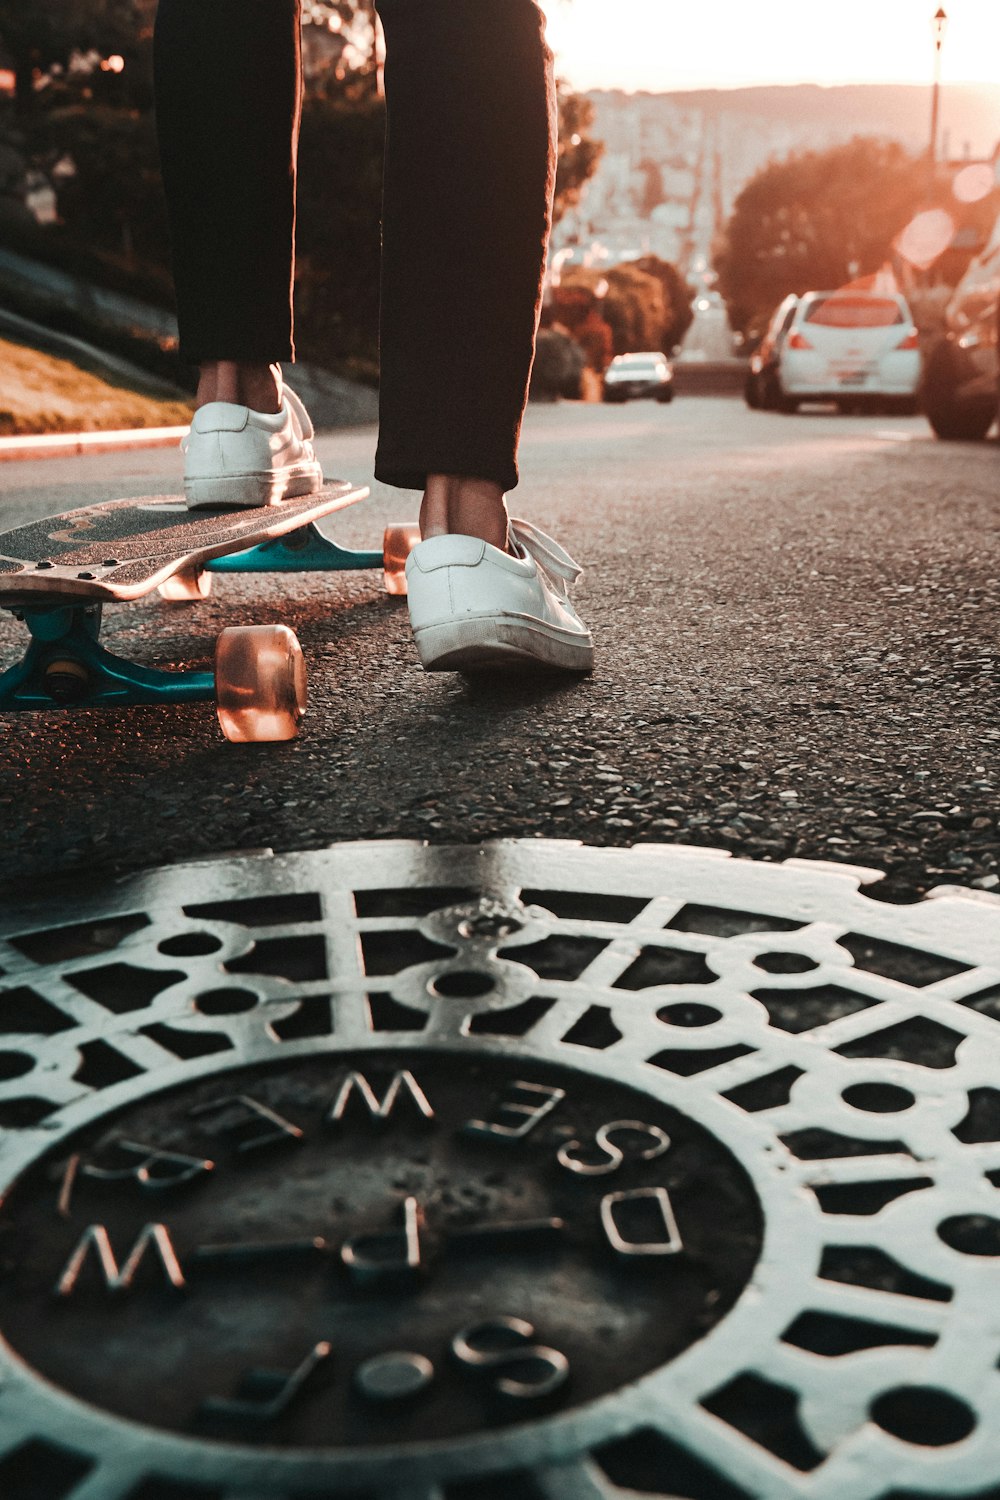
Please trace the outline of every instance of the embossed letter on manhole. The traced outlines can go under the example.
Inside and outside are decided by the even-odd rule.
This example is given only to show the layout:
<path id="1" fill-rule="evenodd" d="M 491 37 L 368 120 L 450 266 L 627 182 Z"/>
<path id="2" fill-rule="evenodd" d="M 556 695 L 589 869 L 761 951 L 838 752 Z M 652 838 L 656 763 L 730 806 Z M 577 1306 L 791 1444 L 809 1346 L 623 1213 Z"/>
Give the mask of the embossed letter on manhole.
<path id="1" fill-rule="evenodd" d="M 422 1047 L 400 1053 L 324 1055 L 202 1080 L 137 1104 L 73 1137 L 26 1175 L 0 1211 L 0 1254 L 13 1270 L 0 1285 L 0 1328 L 16 1352 L 54 1384 L 106 1410 L 179 1433 L 211 1433 L 282 1446 L 381 1446 L 464 1435 L 595 1400 L 670 1361 L 727 1313 L 750 1277 L 760 1246 L 760 1212 L 748 1176 L 712 1135 L 657 1099 L 557 1064 L 467 1056 Z M 316 1366 L 295 1389 L 288 1384 L 310 1357 Z"/>

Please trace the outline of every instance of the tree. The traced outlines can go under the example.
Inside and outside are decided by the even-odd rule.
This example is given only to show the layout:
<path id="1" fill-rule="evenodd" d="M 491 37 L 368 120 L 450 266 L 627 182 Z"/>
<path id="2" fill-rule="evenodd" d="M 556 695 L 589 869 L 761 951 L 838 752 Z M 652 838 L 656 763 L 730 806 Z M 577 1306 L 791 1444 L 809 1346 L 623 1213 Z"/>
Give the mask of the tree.
<path id="1" fill-rule="evenodd" d="M 645 350 L 656 350 L 662 347 L 668 312 L 661 285 L 658 279 L 637 268 L 634 263 L 627 263 L 613 268 L 607 272 L 608 290 L 604 305 L 604 316 L 611 329 L 616 354 Z"/>
<path id="2" fill-rule="evenodd" d="M 631 262 L 604 271 L 575 267 L 564 270 L 559 306 L 578 306 L 581 311 L 581 322 L 593 312 L 579 295 L 581 290 L 599 300 L 600 315 L 610 330 L 613 354 L 657 350 L 663 346 L 669 315 L 661 284 L 658 278 L 639 269 Z"/>
<path id="3" fill-rule="evenodd" d="M 554 327 L 540 330 L 531 377 L 531 399 L 538 401 L 552 401 L 562 397 L 579 400 L 585 363 L 584 352 L 573 338 Z"/>
<path id="4" fill-rule="evenodd" d="M 604 143 L 595 139 L 590 133 L 594 119 L 594 106 L 585 96 L 572 92 L 560 82 L 558 87 L 559 121 L 558 133 L 559 153 L 555 192 L 554 218 L 555 222 L 579 202 L 583 188 L 596 171 L 605 150 Z"/>
<path id="5" fill-rule="evenodd" d="M 783 162 L 772 162 L 756 174 L 739 195 L 715 256 L 719 289 L 727 303 L 731 325 L 750 338 L 762 330 L 775 306 L 790 292 L 832 289 L 878 270 L 890 253 L 892 242 L 922 205 L 926 191 L 926 159 L 912 156 L 898 143 L 856 136 L 852 141 L 826 150 L 791 155 Z"/>
<path id="6" fill-rule="evenodd" d="M 559 284 L 554 290 L 544 317 L 545 324 L 567 331 L 586 356 L 587 367 L 602 375 L 610 362 L 614 352 L 612 330 L 602 314 L 603 299 L 605 284 L 590 273 L 585 279 L 574 281 L 570 279 Z"/>
<path id="7" fill-rule="evenodd" d="M 0 0 L 0 42 L 17 72 L 16 118 L 0 105 L 0 194 L 4 233 L 30 251 L 95 280 L 169 301 L 169 244 L 152 113 L 152 38 L 157 0 Z M 379 49 L 374 0 L 303 0 L 305 99 L 300 148 L 297 276 L 298 344 L 304 358 L 335 365 L 344 361 L 373 376 L 377 366 L 380 223 L 385 104 L 377 95 Z M 594 113 L 586 100 L 560 88 L 560 160 L 556 213 L 572 203 L 597 165 L 603 147 L 589 135 Z M 43 174 L 57 190 L 60 223 L 40 228 L 11 196 L 8 184 L 20 187 L 28 170 Z"/>
<path id="8" fill-rule="evenodd" d="M 614 354 L 651 350 L 671 350 L 683 337 L 693 320 L 692 302 L 694 291 L 671 263 L 650 256 L 605 271 L 580 267 L 566 267 L 551 300 L 549 321 L 568 330 L 585 351 L 588 365 L 601 374 Z"/>
<path id="9" fill-rule="evenodd" d="M 0 0 L 0 38 L 14 65 L 16 89 L 15 98 L 19 112 L 27 112 L 34 100 L 34 83 L 36 71 L 67 61 L 76 39 L 81 34 L 87 5 L 84 0 L 52 0 L 44 7 L 23 4 L 23 0 Z"/>
<path id="10" fill-rule="evenodd" d="M 58 180 L 58 206 L 60 217 L 78 244 L 132 268 L 142 265 L 146 271 L 158 273 L 161 287 L 168 287 L 168 230 L 155 130 L 151 113 L 111 107 L 92 101 L 50 111 L 34 133 L 36 157 L 49 162 L 60 157 L 72 161 L 74 171 Z"/>
<path id="11" fill-rule="evenodd" d="M 335 52 L 334 74 L 336 81 L 343 83 L 350 78 L 355 81 L 378 79 L 380 64 L 380 31 L 374 0 L 303 0 L 301 16 L 305 40 L 311 34 L 325 34 L 328 40 L 335 39 L 340 45 Z"/>
<path id="12" fill-rule="evenodd" d="M 696 289 L 687 283 L 673 264 L 650 254 L 633 263 L 637 269 L 656 279 L 660 284 L 666 310 L 666 315 L 661 341 L 662 348 L 668 352 L 682 342 L 694 319 L 693 305 Z"/>
<path id="13" fill-rule="evenodd" d="M 20 115 L 31 113 L 43 98 L 35 86 L 40 79 L 59 89 L 74 53 L 84 55 L 93 51 L 103 58 L 116 53 L 124 59 L 119 92 L 128 95 L 128 103 L 146 106 L 149 102 L 151 74 L 150 51 L 156 0 L 44 0 L 44 4 L 30 4 L 23 0 L 0 0 L 0 40 L 13 61 L 16 83 L 15 104 Z"/>

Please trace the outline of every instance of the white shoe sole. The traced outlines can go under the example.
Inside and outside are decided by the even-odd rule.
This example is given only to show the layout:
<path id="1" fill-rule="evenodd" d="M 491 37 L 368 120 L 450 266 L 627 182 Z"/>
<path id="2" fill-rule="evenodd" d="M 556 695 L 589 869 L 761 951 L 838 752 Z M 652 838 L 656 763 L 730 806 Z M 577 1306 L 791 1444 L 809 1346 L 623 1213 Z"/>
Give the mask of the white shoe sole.
<path id="1" fill-rule="evenodd" d="M 323 479 L 320 464 L 313 462 L 263 474 L 257 473 L 215 476 L 185 476 L 184 491 L 188 509 L 233 507 L 252 508 L 280 503 L 283 499 L 315 493 L 322 489 Z"/>
<path id="2" fill-rule="evenodd" d="M 591 637 L 563 630 L 526 616 L 507 614 L 492 614 L 428 625 L 414 630 L 414 638 L 422 665 L 428 671 L 474 671 L 530 665 L 586 673 L 593 669 L 594 653 Z"/>

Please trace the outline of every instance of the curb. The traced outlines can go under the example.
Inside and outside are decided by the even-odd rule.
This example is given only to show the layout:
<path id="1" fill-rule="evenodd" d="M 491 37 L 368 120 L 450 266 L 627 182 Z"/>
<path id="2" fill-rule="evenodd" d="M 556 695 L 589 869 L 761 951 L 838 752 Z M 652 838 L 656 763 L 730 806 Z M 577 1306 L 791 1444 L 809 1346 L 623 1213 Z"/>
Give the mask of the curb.
<path id="1" fill-rule="evenodd" d="M 0 438 L 0 461 L 25 460 L 53 457 L 61 457 L 133 449 L 167 447 L 176 446 L 189 430 L 187 426 L 174 426 L 133 429 L 29 435 Z"/>

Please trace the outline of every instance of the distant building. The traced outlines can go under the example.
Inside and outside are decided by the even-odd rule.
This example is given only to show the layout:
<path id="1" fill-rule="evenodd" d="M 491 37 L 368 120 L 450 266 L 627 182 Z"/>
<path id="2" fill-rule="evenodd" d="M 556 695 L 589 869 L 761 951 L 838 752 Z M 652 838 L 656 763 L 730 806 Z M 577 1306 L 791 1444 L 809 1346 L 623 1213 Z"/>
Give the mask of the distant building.
<path id="1" fill-rule="evenodd" d="M 560 225 L 558 244 L 600 242 L 613 254 L 656 253 L 679 262 L 684 270 L 710 264 L 715 239 L 742 188 L 771 159 L 782 159 L 794 151 L 821 150 L 860 134 L 896 138 L 912 150 L 924 149 L 927 129 L 927 89 L 916 86 L 859 86 L 832 88 L 801 86 L 652 94 L 597 91 L 588 95 L 595 108 L 594 134 L 606 143 L 606 153 L 573 214 Z M 965 142 L 962 164 L 968 164 L 977 150 L 987 157 L 994 147 L 1000 111 L 1000 86 L 946 86 L 942 96 L 942 137 Z M 651 202 L 650 168 L 658 173 L 662 202 Z"/>

